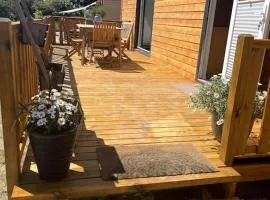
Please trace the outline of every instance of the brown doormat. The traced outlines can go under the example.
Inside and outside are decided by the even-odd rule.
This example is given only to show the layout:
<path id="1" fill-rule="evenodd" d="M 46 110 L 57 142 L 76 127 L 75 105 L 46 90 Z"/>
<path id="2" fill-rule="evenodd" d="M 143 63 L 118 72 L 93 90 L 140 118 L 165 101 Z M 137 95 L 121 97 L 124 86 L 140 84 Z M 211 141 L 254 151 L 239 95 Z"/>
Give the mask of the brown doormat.
<path id="1" fill-rule="evenodd" d="M 135 178 L 156 177 L 181 175 L 205 173 L 218 172 L 201 153 L 191 144 L 167 144 L 165 145 L 132 146 L 117 146 L 119 147 L 106 146 L 97 148 L 97 154 L 100 165 L 102 178 L 105 180 L 126 179 Z"/>

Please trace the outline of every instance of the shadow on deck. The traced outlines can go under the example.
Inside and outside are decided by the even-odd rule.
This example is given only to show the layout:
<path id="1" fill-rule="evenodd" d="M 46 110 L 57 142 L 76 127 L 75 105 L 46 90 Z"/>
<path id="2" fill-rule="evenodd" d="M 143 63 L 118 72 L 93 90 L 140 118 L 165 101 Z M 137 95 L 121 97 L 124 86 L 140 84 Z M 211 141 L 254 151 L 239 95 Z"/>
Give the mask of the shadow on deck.
<path id="1" fill-rule="evenodd" d="M 162 64 L 154 63 L 152 59 L 136 53 L 129 53 L 130 60 L 124 60 L 121 68 L 116 65 L 115 67 L 90 65 L 81 66 L 79 58 L 75 55 L 70 62 L 65 82 L 65 87 L 73 89 L 80 99 L 84 115 L 84 119 L 78 131 L 75 151 L 70 169 L 70 174 L 66 179 L 60 182 L 48 183 L 39 180 L 36 166 L 30 147 L 27 154 L 21 178 L 21 185 L 15 188 L 13 194 L 14 199 L 29 199 L 34 198 L 53 199 L 56 194 L 72 198 L 79 197 L 102 196 L 132 192 L 138 192 L 192 186 L 234 182 L 239 179 L 239 174 L 231 168 L 224 165 L 219 159 L 218 151 L 220 146 L 211 133 L 209 115 L 204 112 L 194 112 L 187 107 L 186 102 L 188 93 L 192 91 L 195 83 L 182 79 L 179 75 Z M 147 145 L 161 143 L 191 143 L 199 149 L 219 171 L 215 173 L 162 177 L 132 179 L 113 182 L 103 181 L 100 177 L 100 171 L 96 153 L 96 146 L 109 145 L 115 146 L 120 145 Z"/>

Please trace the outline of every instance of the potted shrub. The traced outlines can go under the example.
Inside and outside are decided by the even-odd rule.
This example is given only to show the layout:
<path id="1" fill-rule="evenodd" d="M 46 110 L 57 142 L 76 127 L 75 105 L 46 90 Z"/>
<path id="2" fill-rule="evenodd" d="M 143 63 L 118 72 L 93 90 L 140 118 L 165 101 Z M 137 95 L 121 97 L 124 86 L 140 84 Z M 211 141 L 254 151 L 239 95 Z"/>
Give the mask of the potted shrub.
<path id="1" fill-rule="evenodd" d="M 199 86 L 196 92 L 190 95 L 189 106 L 195 109 L 205 110 L 211 113 L 212 117 L 212 130 L 218 141 L 222 140 L 221 139 L 226 109 L 229 90 L 229 82 L 225 79 L 218 75 L 214 75 L 210 80 L 210 82 Z M 261 118 L 263 113 L 263 109 L 266 95 L 266 92 L 257 91 L 255 96 L 253 113 L 252 118 L 252 122 L 250 125 L 250 131 L 251 131 L 255 118 Z"/>
<path id="2" fill-rule="evenodd" d="M 94 7 L 89 9 L 84 12 L 84 16 L 86 20 L 86 24 L 87 23 L 90 21 L 94 21 L 92 22 L 98 21 L 102 21 L 102 20 L 106 15 L 106 13 L 103 7 L 101 6 L 96 6 Z"/>
<path id="3" fill-rule="evenodd" d="M 75 138 L 75 134 L 81 118 L 79 102 L 73 97 L 73 93 L 71 90 L 66 92 L 59 92 L 55 89 L 50 90 L 52 91 L 46 90 L 42 91 L 37 95 L 32 98 L 32 102 L 24 107 L 24 111 L 27 121 L 27 128 L 29 135 L 30 141 L 39 173 L 40 179 L 48 181 L 58 181 L 65 177 L 68 173 L 72 155 Z"/>

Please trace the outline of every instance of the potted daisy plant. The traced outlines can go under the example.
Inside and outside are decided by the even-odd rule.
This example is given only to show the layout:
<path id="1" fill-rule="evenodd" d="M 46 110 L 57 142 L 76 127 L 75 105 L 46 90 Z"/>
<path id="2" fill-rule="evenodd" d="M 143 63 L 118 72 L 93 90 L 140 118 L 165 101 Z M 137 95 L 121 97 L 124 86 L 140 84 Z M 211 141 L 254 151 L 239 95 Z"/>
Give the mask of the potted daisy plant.
<path id="1" fill-rule="evenodd" d="M 199 85 L 196 91 L 190 95 L 189 103 L 189 107 L 196 109 L 205 110 L 211 113 L 212 119 L 212 130 L 218 141 L 221 141 L 222 132 L 227 104 L 229 89 L 230 84 L 227 80 L 221 77 L 221 75 L 214 75 L 209 82 L 205 84 Z M 257 91 L 255 96 L 253 112 L 252 118 L 252 122 L 250 125 L 250 132 L 254 122 L 256 118 L 261 118 L 263 113 L 263 109 L 265 101 L 266 96 L 266 92 Z"/>
<path id="2" fill-rule="evenodd" d="M 37 95 L 33 97 L 31 103 L 25 106 L 24 107 L 24 115 L 27 120 L 27 129 L 29 134 L 30 142 L 38 169 L 39 173 L 40 179 L 48 181 L 57 181 L 65 177 L 68 173 L 69 168 L 72 155 L 75 138 L 75 134 L 81 118 L 79 101 L 74 98 L 72 90 L 59 92 L 55 89 L 50 90 L 43 90 Z"/>

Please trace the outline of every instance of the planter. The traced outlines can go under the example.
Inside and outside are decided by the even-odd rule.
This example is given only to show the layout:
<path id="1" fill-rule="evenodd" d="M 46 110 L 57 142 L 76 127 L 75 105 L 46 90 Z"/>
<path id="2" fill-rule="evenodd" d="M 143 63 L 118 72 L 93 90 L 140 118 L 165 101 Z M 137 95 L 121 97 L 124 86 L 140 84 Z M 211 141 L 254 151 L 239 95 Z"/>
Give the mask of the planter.
<path id="1" fill-rule="evenodd" d="M 222 134 L 223 125 L 217 125 L 218 117 L 215 113 L 212 113 L 212 118 L 211 118 L 212 120 L 212 124 L 211 122 L 212 127 L 212 131 L 214 135 L 219 142 L 221 142 Z"/>
<path id="2" fill-rule="evenodd" d="M 41 180 L 52 181 L 58 181 L 64 178 L 68 173 L 72 155 L 75 138 L 76 128 L 59 134 L 53 135 L 48 135 L 33 131 L 31 131 L 29 136 L 35 159 L 39 172 L 39 176 Z"/>
<path id="3" fill-rule="evenodd" d="M 49 74 L 51 71 L 51 88 L 56 89 L 60 92 L 62 90 L 62 86 L 64 82 L 65 74 L 66 70 L 66 66 L 65 64 L 51 63 L 50 64 L 48 70 Z M 40 84 L 41 90 L 49 89 L 49 86 L 44 83 L 44 81 L 40 80 Z"/>
<path id="4" fill-rule="evenodd" d="M 219 142 L 221 142 L 222 136 L 223 125 L 217 125 L 218 117 L 216 114 L 212 113 L 212 118 L 211 116 L 212 122 L 211 120 L 212 131 L 214 135 Z M 252 119 L 249 129 L 249 133 L 251 133 L 255 119 Z"/>
<path id="5" fill-rule="evenodd" d="M 32 34 L 34 40 L 37 45 L 41 47 L 44 47 L 46 36 L 47 38 L 47 33 L 49 25 L 48 24 L 40 23 L 32 21 L 28 21 L 27 23 L 30 30 Z M 28 37 L 24 29 L 22 29 L 22 40 L 24 44 L 28 44 L 31 42 L 28 39 Z"/>

